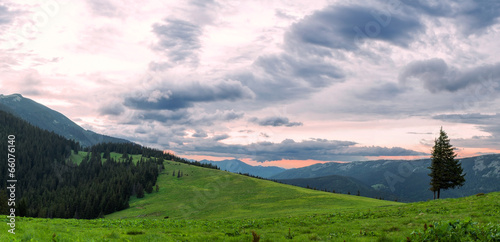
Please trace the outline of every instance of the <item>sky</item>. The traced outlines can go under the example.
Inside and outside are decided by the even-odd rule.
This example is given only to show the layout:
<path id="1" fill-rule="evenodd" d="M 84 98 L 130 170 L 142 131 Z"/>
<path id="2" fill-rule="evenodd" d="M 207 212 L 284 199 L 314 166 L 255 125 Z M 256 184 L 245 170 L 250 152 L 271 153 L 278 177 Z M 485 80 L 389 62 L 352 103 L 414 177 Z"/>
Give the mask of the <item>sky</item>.
<path id="1" fill-rule="evenodd" d="M 473 1 L 428 0 L 318 1 L 207 1 L 57 0 L 1 0 L 0 8 L 0 94 L 19 93 L 62 113 L 86 129 L 126 139 L 151 147 L 172 151 L 184 158 L 220 160 L 237 158 L 253 165 L 275 165 L 289 168 L 305 166 L 320 162 L 386 159 L 406 159 L 427 158 L 441 127 L 447 132 L 460 157 L 500 152 L 500 2 L 495 0 Z"/>

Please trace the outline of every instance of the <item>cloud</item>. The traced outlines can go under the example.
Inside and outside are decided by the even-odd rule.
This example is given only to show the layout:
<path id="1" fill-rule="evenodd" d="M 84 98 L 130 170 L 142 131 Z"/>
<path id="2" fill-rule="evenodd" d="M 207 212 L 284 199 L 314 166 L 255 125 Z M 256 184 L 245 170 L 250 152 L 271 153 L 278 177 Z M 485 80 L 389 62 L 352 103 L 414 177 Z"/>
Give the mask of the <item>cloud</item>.
<path id="1" fill-rule="evenodd" d="M 291 139 L 286 139 L 279 143 L 265 142 L 252 143 L 248 145 L 228 144 L 206 140 L 203 142 L 191 144 L 185 147 L 185 153 L 192 153 L 219 156 L 231 156 L 243 158 L 250 158 L 259 162 L 282 160 L 308 160 L 333 161 L 337 160 L 350 161 L 359 159 L 363 159 L 368 156 L 395 156 L 422 155 L 423 153 L 396 147 L 390 148 L 374 146 L 370 147 L 355 147 L 356 143 L 349 141 L 343 141 L 320 139 L 313 139 L 297 142 Z"/>
<path id="2" fill-rule="evenodd" d="M 186 123 L 188 119 L 189 121 L 190 116 L 191 116 L 189 112 L 185 110 L 165 110 L 161 111 L 149 111 L 139 112 L 134 115 L 133 119 L 157 121 L 166 125 L 173 124 L 179 124 Z"/>
<path id="3" fill-rule="evenodd" d="M 468 0 L 461 1 L 458 5 L 456 1 L 445 0 L 441 1 L 406 0 L 401 0 L 401 2 L 422 14 L 423 14 L 433 17 L 442 17 L 451 19 L 452 21 L 463 34 L 467 36 L 473 34 L 482 34 L 492 26 L 499 23 L 500 11 L 500 2 L 491 0 L 482 1 Z"/>
<path id="4" fill-rule="evenodd" d="M 256 118 L 254 118 L 250 119 L 250 121 L 257 124 L 261 126 L 272 126 L 276 127 L 281 126 L 291 127 L 296 126 L 301 126 L 304 124 L 300 122 L 290 122 L 288 118 L 284 117 L 279 117 L 275 116 L 277 117 L 268 117 L 260 119 Z"/>
<path id="5" fill-rule="evenodd" d="M 210 84 L 198 82 L 191 82 L 184 84 L 172 84 L 169 88 L 167 83 L 163 84 L 166 86 L 157 86 L 156 88 L 146 91 L 134 93 L 125 98 L 124 105 L 133 109 L 144 110 L 178 110 L 193 107 L 195 103 L 204 103 L 220 101 L 233 101 L 253 98 L 253 93 L 246 87 L 245 87 L 236 81 L 227 80 Z"/>
<path id="6" fill-rule="evenodd" d="M 490 87 L 498 89 L 498 83 L 500 83 L 500 63 L 478 66 L 474 68 L 463 70 L 453 67 L 449 67 L 444 60 L 437 58 L 411 62 L 402 69 L 399 75 L 399 81 L 404 84 L 414 80 L 422 82 L 425 89 L 433 93 L 444 91 L 453 92 L 463 89 L 474 84 L 493 85 Z"/>
<path id="7" fill-rule="evenodd" d="M 447 122 L 457 123 L 476 124 L 479 130 L 486 132 L 490 134 L 489 136 L 474 136 L 471 138 L 455 139 L 454 143 L 459 146 L 464 147 L 487 148 L 497 149 L 500 144 L 500 113 L 492 114 L 470 113 L 464 114 L 448 114 L 434 115 L 433 118 Z"/>
<path id="8" fill-rule="evenodd" d="M 405 89 L 400 87 L 401 86 L 396 83 L 388 82 L 383 82 L 374 87 L 370 87 L 365 89 L 360 88 L 358 91 L 358 89 L 354 90 L 354 94 L 357 98 L 365 100 L 374 101 L 393 99 L 400 94 L 405 92 Z"/>
<path id="9" fill-rule="evenodd" d="M 114 4 L 107 0 L 87 0 L 87 3 L 94 14 L 102 16 L 110 17 L 114 17 L 118 15 L 119 15 L 119 13 L 118 9 Z"/>
<path id="10" fill-rule="evenodd" d="M 192 136 L 192 137 L 199 138 L 204 138 L 208 137 L 208 135 L 205 131 L 201 130 L 196 130 L 196 131 Z"/>
<path id="11" fill-rule="evenodd" d="M 0 5 L 0 25 L 7 24 L 11 23 L 16 14 L 16 12 L 10 11 L 8 7 L 4 5 Z"/>
<path id="12" fill-rule="evenodd" d="M 264 70 L 266 74 L 273 76 L 281 81 L 285 78 L 290 77 L 294 77 L 302 80 L 312 88 L 320 88 L 328 86 L 334 79 L 338 80 L 344 78 L 344 75 L 341 69 L 331 64 L 324 62 L 320 59 L 308 58 L 298 58 L 285 54 L 280 55 L 262 56 L 256 60 L 256 65 Z"/>
<path id="13" fill-rule="evenodd" d="M 400 0 L 402 3 L 420 12 L 428 15 L 441 17 L 446 16 L 451 16 L 453 13 L 453 6 L 451 5 L 449 1 L 432 1 L 412 0 Z"/>
<path id="14" fill-rule="evenodd" d="M 155 33 L 158 38 L 158 43 L 152 47 L 155 50 L 165 54 L 171 62 L 178 63 L 182 63 L 188 61 L 197 64 L 198 62 L 198 51 L 201 47 L 201 43 L 199 38 L 203 32 L 201 27 L 184 20 L 176 19 L 165 19 L 163 23 L 155 23 L 153 26 L 153 33 Z"/>
<path id="15" fill-rule="evenodd" d="M 241 118 L 245 115 L 241 112 L 237 112 L 233 110 L 217 110 L 213 112 L 207 113 L 202 110 L 197 109 L 189 111 L 186 109 L 182 109 L 178 110 L 164 110 L 144 111 L 140 111 L 134 114 L 132 119 L 136 120 L 149 121 L 156 121 L 160 123 L 165 126 L 179 125 L 184 126 L 188 126 L 192 128 L 200 126 L 207 126 L 214 125 L 214 123 L 233 121 Z"/>
<path id="16" fill-rule="evenodd" d="M 422 32 L 425 28 L 416 17 L 408 14 L 402 14 L 392 11 L 388 5 L 381 3 L 376 6 L 347 5 L 339 6 L 330 6 L 318 11 L 306 17 L 301 21 L 294 24 L 286 35 L 285 39 L 287 46 L 291 49 L 309 48 L 309 51 L 329 55 L 328 49 L 356 50 L 360 47 L 357 45 L 367 40 L 379 40 L 403 47 L 407 47 L 410 43 L 414 41 L 416 35 Z"/>
<path id="17" fill-rule="evenodd" d="M 280 9 L 276 9 L 278 10 L 275 10 L 275 16 L 281 18 L 288 20 L 295 20 L 296 18 L 297 17 L 288 13 L 284 10 Z"/>
<path id="18" fill-rule="evenodd" d="M 488 124 L 497 123 L 500 119 L 500 114 L 493 114 L 495 115 L 476 113 L 469 113 L 465 114 L 445 114 L 435 115 L 431 118 L 444 121 L 458 123 L 479 124 Z"/>
<path id="19" fill-rule="evenodd" d="M 26 69 L 28 70 L 18 72 L 13 76 L 21 76 L 19 80 L 11 83 L 18 87 L 18 91 L 16 91 L 22 94 L 25 95 L 39 96 L 43 94 L 43 85 L 42 78 L 40 74 L 37 70 L 33 69 Z"/>
<path id="20" fill-rule="evenodd" d="M 224 140 L 230 137 L 230 136 L 226 134 L 221 134 L 223 135 L 217 135 L 212 138 L 214 141 L 219 141 Z"/>
<path id="21" fill-rule="evenodd" d="M 422 135 L 430 135 L 434 133 L 430 132 L 407 132 L 407 134 Z"/>
<path id="22" fill-rule="evenodd" d="M 117 116 L 123 113 L 124 113 L 125 110 L 122 104 L 120 103 L 111 103 L 113 104 L 108 104 L 101 106 L 98 110 L 100 115 L 108 115 Z"/>
<path id="23" fill-rule="evenodd" d="M 500 11 L 500 1 L 488 0 L 490 1 L 470 1 L 466 4 L 464 4 L 465 8 L 461 9 L 456 18 L 456 22 L 457 26 L 461 27 L 462 31 L 467 35 L 474 34 L 480 34 L 487 30 L 491 26 L 499 23 Z"/>
<path id="24" fill-rule="evenodd" d="M 294 56 L 283 53 L 283 54 L 260 56 L 254 63 L 250 70 L 230 75 L 229 78 L 240 81 L 244 85 L 251 89 L 256 95 L 256 100 L 267 102 L 281 102 L 292 99 L 303 98 L 307 98 L 310 94 L 318 91 L 335 83 L 343 82 L 345 75 L 341 69 L 334 64 L 328 62 L 321 58 L 306 55 Z"/>

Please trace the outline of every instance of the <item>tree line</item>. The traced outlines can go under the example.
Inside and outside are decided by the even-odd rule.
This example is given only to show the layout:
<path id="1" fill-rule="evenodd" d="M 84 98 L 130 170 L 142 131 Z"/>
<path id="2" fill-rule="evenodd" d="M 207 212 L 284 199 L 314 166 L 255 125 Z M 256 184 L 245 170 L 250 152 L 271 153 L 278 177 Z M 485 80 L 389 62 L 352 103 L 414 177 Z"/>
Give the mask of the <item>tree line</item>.
<path id="1" fill-rule="evenodd" d="M 163 161 L 169 160 L 216 169 L 217 167 L 183 159 L 162 151 L 145 147 L 131 143 L 108 143 L 82 148 L 78 142 L 72 141 L 54 133 L 33 126 L 23 120 L 8 113 L 0 111 L 0 138 L 2 139 L 0 149 L 0 157 L 7 157 L 7 136 L 12 134 L 16 136 L 16 199 L 16 216 L 22 216 L 52 218 L 67 218 L 90 219 L 100 217 L 129 207 L 129 200 L 131 196 L 143 197 L 145 192 L 150 194 L 155 187 L 158 176 L 164 168 Z M 7 214 L 7 196 L 6 187 L 8 162 L 0 162 L 0 213 Z M 87 151 L 86 157 L 78 164 L 71 160 L 72 154 L 78 154 L 79 151 Z M 115 159 L 110 156 L 111 152 L 122 153 L 127 159 Z M 136 162 L 128 154 L 141 155 L 143 158 Z"/>

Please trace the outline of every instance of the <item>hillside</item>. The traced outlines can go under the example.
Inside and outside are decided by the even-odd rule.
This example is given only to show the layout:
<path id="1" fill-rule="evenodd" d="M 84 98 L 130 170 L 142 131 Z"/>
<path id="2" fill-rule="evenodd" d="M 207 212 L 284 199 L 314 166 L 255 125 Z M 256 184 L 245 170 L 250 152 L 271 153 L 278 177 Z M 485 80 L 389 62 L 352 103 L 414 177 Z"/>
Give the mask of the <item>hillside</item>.
<path id="1" fill-rule="evenodd" d="M 141 199 L 131 199 L 130 208 L 106 216 L 106 218 L 136 218 L 141 217 L 162 219 L 167 216 L 174 219 L 211 219 L 234 218 L 266 218 L 293 215 L 319 213 L 326 213 L 335 210 L 357 208 L 374 208 L 380 206 L 393 205 L 398 203 L 378 200 L 362 197 L 316 191 L 254 178 L 223 171 L 202 168 L 170 161 L 165 163 L 165 169 L 158 178 L 159 192 L 154 192 Z M 179 170 L 183 173 L 183 177 L 177 178 Z"/>
<path id="2" fill-rule="evenodd" d="M 89 130 L 85 130 L 62 114 L 19 94 L 5 95 L 0 95 L 0 110 L 1 110 L 11 113 L 32 124 L 40 128 L 50 131 L 52 131 L 68 139 L 77 141 L 83 146 L 90 146 L 99 143 L 107 142 L 122 143 L 131 142 L 126 140 L 99 134 Z"/>
<path id="3" fill-rule="evenodd" d="M 245 163 L 239 160 L 233 159 L 235 160 L 226 160 L 218 161 L 202 160 L 199 162 L 204 163 L 212 164 L 218 166 L 222 170 L 224 170 L 235 173 L 240 173 L 244 174 L 247 173 L 251 175 L 260 177 L 267 178 L 280 173 L 286 170 L 286 169 L 280 167 L 272 166 L 267 167 L 263 166 L 252 166 Z"/>
<path id="4" fill-rule="evenodd" d="M 392 160 L 362 161 L 346 163 L 333 163 L 317 164 L 306 167 L 288 170 L 274 176 L 270 179 L 284 179 L 320 177 L 332 175 L 336 175 L 349 176 L 357 179 L 370 186 L 382 191 L 392 192 L 398 197 L 398 201 L 423 201 L 432 199 L 432 193 L 429 192 L 429 187 L 430 177 L 428 176 L 430 163 L 429 159 L 408 161 L 406 160 Z M 468 158 L 460 159 L 465 173 L 466 182 L 464 186 L 458 189 L 448 190 L 442 191 L 441 196 L 444 198 L 451 198 L 468 196 L 482 192 L 484 193 L 496 191 L 500 191 L 500 154 L 495 154 Z"/>
<path id="5" fill-rule="evenodd" d="M 86 157 L 79 157 L 81 147 L 75 142 L 56 134 L 32 125 L 18 117 L 0 110 L 0 137 L 5 137 L 4 148 L 0 150 L 0 157 L 9 157 L 9 162 L 0 162 L 0 199 L 0 214 L 6 214 L 14 209 L 17 216 L 57 218 L 96 218 L 128 207 L 129 196 L 134 196 L 151 190 L 155 183 L 164 158 L 170 159 L 175 158 L 158 150 L 148 149 L 135 144 L 127 143 L 113 144 L 109 143 L 97 145 L 86 151 Z M 118 161 L 111 157 L 111 151 L 119 151 L 125 154 L 143 154 L 147 157 L 140 162 L 134 163 L 132 158 Z M 15 202 L 7 206 L 7 200 L 12 198 L 12 193 L 8 193 L 11 186 L 15 187 Z M 7 181 L 14 179 L 14 183 Z"/>
<path id="6" fill-rule="evenodd" d="M 278 182 L 302 187 L 307 188 L 330 191 L 337 193 L 357 195 L 359 191 L 360 196 L 375 198 L 382 198 L 385 200 L 394 200 L 398 198 L 395 195 L 385 191 L 380 191 L 373 188 L 354 178 L 350 177 L 335 175 L 330 175 L 330 176 L 310 178 L 306 178 L 284 179 L 277 180 Z"/>
<path id="7" fill-rule="evenodd" d="M 500 192 L 455 199 L 444 199 L 425 202 L 368 208 L 364 206 L 340 210 L 334 207 L 321 213 L 311 210 L 309 214 L 291 214 L 258 219 L 252 218 L 214 219 L 206 220 L 202 217 L 190 219 L 153 219 L 149 218 L 80 220 L 70 219 L 48 219 L 16 218 L 18 233 L 14 235 L 5 232 L 0 234 L 0 241 L 20 240 L 25 241 L 252 241 L 254 234 L 262 241 L 500 241 L 500 224 L 498 220 L 500 216 Z M 2 223 L 0 227 L 1 231 L 7 231 L 7 223 Z M 144 207 L 144 211 L 150 208 Z"/>

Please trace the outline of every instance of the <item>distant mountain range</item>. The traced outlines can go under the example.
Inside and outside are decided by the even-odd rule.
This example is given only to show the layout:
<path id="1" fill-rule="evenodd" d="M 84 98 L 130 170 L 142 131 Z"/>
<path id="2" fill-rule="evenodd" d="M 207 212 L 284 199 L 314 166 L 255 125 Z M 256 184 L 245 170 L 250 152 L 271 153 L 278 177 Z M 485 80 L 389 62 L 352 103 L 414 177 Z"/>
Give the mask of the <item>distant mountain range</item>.
<path id="1" fill-rule="evenodd" d="M 396 200 L 396 195 L 386 191 L 381 191 L 367 185 L 361 181 L 352 177 L 337 175 L 329 175 L 329 176 L 309 178 L 281 179 L 273 179 L 278 182 L 297 186 L 319 190 L 325 190 L 338 193 L 357 195 L 359 190 L 361 196 L 376 198 L 383 198 L 387 200 Z M 204 160 L 199 162 L 211 164 L 218 166 L 221 170 L 225 170 L 230 172 L 237 173 L 248 174 L 269 179 L 287 170 L 281 167 L 269 166 L 271 167 L 258 166 L 252 166 L 236 159 L 231 160 L 216 161 Z"/>
<path id="2" fill-rule="evenodd" d="M 199 161 L 202 163 L 212 164 L 218 166 L 222 170 L 224 170 L 235 173 L 243 173 L 241 174 L 247 173 L 254 176 L 260 176 L 258 177 L 268 178 L 272 176 L 282 172 L 286 170 L 286 169 L 279 167 L 271 166 L 267 167 L 261 166 L 252 166 L 245 163 L 239 160 L 233 159 L 233 160 L 214 161 L 206 160 Z"/>
<path id="3" fill-rule="evenodd" d="M 396 200 L 397 196 L 387 191 L 381 191 L 367 185 L 361 181 L 352 177 L 343 176 L 337 175 L 331 175 L 329 176 L 318 177 L 312 178 L 305 178 L 283 179 L 279 179 L 275 181 L 279 181 L 277 182 L 318 190 L 325 190 L 329 192 L 364 196 L 365 197 L 378 198 L 386 200 Z"/>
<path id="4" fill-rule="evenodd" d="M 430 178 L 427 174 L 429 173 L 430 159 L 408 161 L 406 160 L 391 160 L 363 161 L 344 163 L 333 163 L 317 164 L 306 167 L 287 170 L 269 178 L 279 180 L 284 179 L 311 178 L 324 177 L 334 175 L 339 175 L 352 177 L 377 190 L 394 194 L 398 199 L 398 201 L 425 201 L 433 198 L 433 194 L 429 190 L 429 186 Z M 460 197 L 467 196 L 483 192 L 484 193 L 496 191 L 500 191 L 500 154 L 493 154 L 461 159 L 460 160 L 465 173 L 466 182 L 464 186 L 460 188 L 442 191 L 441 198 Z M 317 186 L 313 179 L 309 183 L 310 186 Z"/>
<path id="5" fill-rule="evenodd" d="M 77 141 L 83 146 L 91 146 L 98 143 L 108 142 L 121 143 L 126 143 L 131 141 L 100 134 L 82 128 L 62 114 L 30 99 L 24 97 L 20 94 L 4 95 L 0 95 L 0 110 L 8 112 L 38 127 L 58 134 L 68 139 Z"/>

